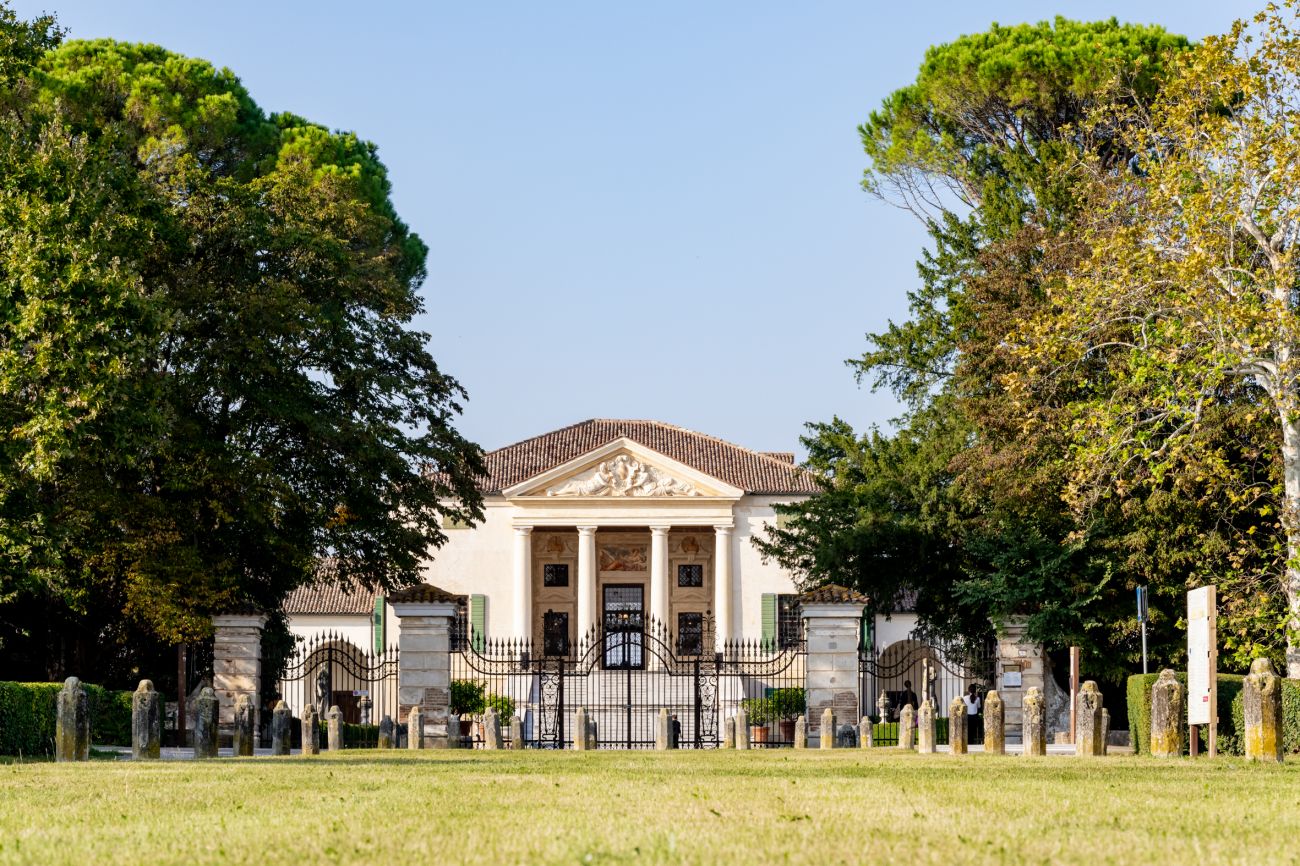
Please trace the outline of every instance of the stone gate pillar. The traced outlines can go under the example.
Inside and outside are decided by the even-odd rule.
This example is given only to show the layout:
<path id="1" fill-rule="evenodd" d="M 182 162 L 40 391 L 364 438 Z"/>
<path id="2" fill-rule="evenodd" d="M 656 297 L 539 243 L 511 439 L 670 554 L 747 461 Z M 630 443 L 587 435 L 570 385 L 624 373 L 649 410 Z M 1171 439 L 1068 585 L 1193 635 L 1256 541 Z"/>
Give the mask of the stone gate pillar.
<path id="1" fill-rule="evenodd" d="M 828 585 L 803 594 L 800 598 L 801 614 L 804 620 L 807 650 L 805 686 L 809 735 L 820 743 L 823 713 L 828 707 L 839 720 L 856 719 L 859 714 L 859 696 L 861 681 L 859 665 L 859 650 L 862 613 L 869 599 L 858 592 L 835 585 Z M 824 732 L 833 739 L 835 731 Z"/>
<path id="2" fill-rule="evenodd" d="M 457 596 L 429 584 L 423 584 L 398 591 L 388 596 L 389 605 L 399 620 L 399 667 L 398 671 L 399 713 L 405 718 L 417 705 L 423 714 L 424 742 L 435 747 L 447 748 L 449 727 L 451 634 L 459 600 Z"/>
<path id="3" fill-rule="evenodd" d="M 1026 637 L 1027 623 L 1026 618 L 1009 618 L 994 624 L 997 635 L 996 676 L 996 690 L 1004 705 L 1006 742 L 1023 742 L 1023 700 L 1030 687 L 1045 690 L 1045 659 L 1042 645 L 1030 642 Z"/>
<path id="4" fill-rule="evenodd" d="M 213 690 L 219 702 L 219 728 L 233 732 L 235 722 L 235 703 L 240 696 L 248 696 L 254 709 L 254 741 L 256 745 L 260 729 L 261 643 L 262 630 L 268 618 L 260 612 L 248 610 L 241 612 L 214 616 Z"/>

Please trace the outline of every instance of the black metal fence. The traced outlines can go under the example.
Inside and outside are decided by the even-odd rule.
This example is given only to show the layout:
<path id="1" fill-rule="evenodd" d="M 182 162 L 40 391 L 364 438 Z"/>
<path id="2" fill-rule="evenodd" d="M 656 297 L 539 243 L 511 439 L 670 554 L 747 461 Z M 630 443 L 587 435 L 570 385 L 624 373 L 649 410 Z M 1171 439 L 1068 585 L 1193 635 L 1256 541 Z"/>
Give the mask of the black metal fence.
<path id="1" fill-rule="evenodd" d="M 297 645 L 278 684 L 278 693 L 298 718 L 309 704 L 315 707 L 322 721 L 331 706 L 339 706 L 346 724 L 377 724 L 386 715 L 399 723 L 398 684 L 399 649 L 393 645 L 380 655 L 366 651 L 338 632 L 323 632 Z"/>
<path id="2" fill-rule="evenodd" d="M 951 702 L 965 693 L 974 684 L 981 697 L 994 685 L 996 656 L 992 636 L 962 641 L 943 641 L 918 630 L 883 648 L 868 646 L 861 649 L 859 658 L 861 715 L 872 717 L 875 745 L 897 745 L 899 715 L 903 706 L 910 703 L 915 708 L 928 697 L 933 701 L 938 721 L 939 742 L 946 742 L 947 718 Z"/>
<path id="3" fill-rule="evenodd" d="M 720 745 L 722 724 L 744 707 L 751 721 L 751 740 L 756 747 L 790 745 L 793 741 L 793 717 L 803 711 L 806 650 L 802 641 L 780 650 L 754 642 L 731 642 L 716 653 L 712 622 L 707 616 L 679 635 L 654 620 L 638 616 L 633 620 L 619 617 L 596 625 L 576 643 L 484 639 L 461 628 L 453 636 L 452 674 L 453 712 L 476 715 L 489 704 L 498 711 L 506 738 L 510 716 L 520 717 L 526 746 L 534 748 L 568 748 L 574 745 L 577 709 L 584 708 L 596 728 L 598 747 L 612 749 L 653 749 L 659 710 L 670 711 L 680 748 L 714 748 Z M 471 722 L 464 736 L 474 745 L 482 744 L 481 732 Z"/>

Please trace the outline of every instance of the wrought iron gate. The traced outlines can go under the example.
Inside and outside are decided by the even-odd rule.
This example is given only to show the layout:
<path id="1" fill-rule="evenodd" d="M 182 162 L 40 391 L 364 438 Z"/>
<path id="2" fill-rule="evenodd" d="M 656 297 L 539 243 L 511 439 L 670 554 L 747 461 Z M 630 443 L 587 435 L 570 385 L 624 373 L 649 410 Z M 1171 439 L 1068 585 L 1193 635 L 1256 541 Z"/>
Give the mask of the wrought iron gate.
<path id="1" fill-rule="evenodd" d="M 803 697 L 805 651 L 802 643 L 780 650 L 754 642 L 730 643 L 720 652 L 705 651 L 715 645 L 710 619 L 702 616 L 699 627 L 677 634 L 638 614 L 631 617 L 607 617 L 574 645 L 552 642 L 535 655 L 532 643 L 514 640 L 460 639 L 452 658 L 452 678 L 481 684 L 488 702 L 521 718 L 527 747 L 558 749 L 573 747 L 577 709 L 584 708 L 596 727 L 599 748 L 626 749 L 654 748 L 658 711 L 667 708 L 673 720 L 680 748 L 716 748 L 720 742 L 721 723 L 744 706 L 759 723 L 752 738 L 757 746 L 790 744 L 794 722 L 785 723 L 772 712 L 780 695 Z"/>
<path id="2" fill-rule="evenodd" d="M 297 646 L 288 661 L 279 682 L 280 696 L 298 717 L 309 704 L 315 706 L 321 719 L 332 705 L 339 705 L 346 722 L 357 724 L 377 724 L 386 714 L 399 723 L 398 686 L 398 650 L 395 645 L 378 655 L 360 648 L 338 632 L 320 633 Z"/>
<path id="3" fill-rule="evenodd" d="M 859 656 L 861 714 L 885 726 L 877 731 L 876 745 L 896 744 L 897 733 L 894 724 L 903 705 L 913 700 L 921 702 L 928 696 L 933 700 L 937 716 L 946 717 L 952 700 L 965 693 L 970 685 L 976 685 L 981 695 L 993 686 L 995 679 L 995 655 L 992 637 L 961 641 L 942 641 L 917 629 L 903 639 L 882 648 L 871 645 L 864 646 Z M 882 694 L 888 703 L 882 716 Z"/>

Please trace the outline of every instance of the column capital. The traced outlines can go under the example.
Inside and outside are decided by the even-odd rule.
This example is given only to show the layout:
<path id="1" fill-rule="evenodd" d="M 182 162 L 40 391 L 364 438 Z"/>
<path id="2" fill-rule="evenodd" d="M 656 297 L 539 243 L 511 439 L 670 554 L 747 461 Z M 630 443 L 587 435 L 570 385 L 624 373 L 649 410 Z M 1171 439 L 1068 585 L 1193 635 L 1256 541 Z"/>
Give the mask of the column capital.
<path id="1" fill-rule="evenodd" d="M 721 525 L 715 525 L 714 528 L 716 534 L 723 535 L 730 534 L 734 529 L 734 524 L 723 524 Z"/>
<path id="2" fill-rule="evenodd" d="M 653 535 L 665 535 L 673 528 L 669 525 L 652 525 L 648 527 Z"/>
<path id="3" fill-rule="evenodd" d="M 518 534 L 522 534 L 526 535 L 531 533 L 534 528 L 532 525 L 514 525 L 514 531 Z"/>
<path id="4" fill-rule="evenodd" d="M 580 525 L 575 528 L 580 536 L 591 536 L 597 531 L 599 527 L 594 525 Z"/>

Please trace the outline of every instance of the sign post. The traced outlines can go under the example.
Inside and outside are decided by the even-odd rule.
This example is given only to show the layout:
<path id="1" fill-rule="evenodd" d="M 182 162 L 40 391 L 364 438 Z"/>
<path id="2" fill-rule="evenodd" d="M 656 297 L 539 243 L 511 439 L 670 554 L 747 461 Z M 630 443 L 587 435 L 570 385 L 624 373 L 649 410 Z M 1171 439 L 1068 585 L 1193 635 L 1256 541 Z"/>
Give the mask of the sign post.
<path id="1" fill-rule="evenodd" d="M 1216 596 L 1215 587 L 1211 585 L 1188 592 L 1188 716 L 1190 731 L 1190 748 L 1192 756 L 1197 756 L 1199 727 L 1203 725 L 1208 727 L 1209 757 L 1215 757 L 1217 753 L 1217 663 Z"/>
<path id="2" fill-rule="evenodd" d="M 1148 609 L 1148 586 L 1140 586 L 1136 588 L 1138 620 L 1141 627 L 1142 649 L 1142 669 L 1144 675 L 1148 674 L 1147 631 Z"/>

